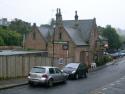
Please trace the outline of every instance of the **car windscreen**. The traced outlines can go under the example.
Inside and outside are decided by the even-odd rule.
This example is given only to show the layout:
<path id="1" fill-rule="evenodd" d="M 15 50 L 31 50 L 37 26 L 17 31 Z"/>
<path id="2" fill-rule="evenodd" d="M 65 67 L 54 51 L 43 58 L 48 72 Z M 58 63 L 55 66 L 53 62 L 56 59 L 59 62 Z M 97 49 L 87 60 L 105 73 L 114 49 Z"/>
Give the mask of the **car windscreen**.
<path id="1" fill-rule="evenodd" d="M 77 69 L 79 65 L 80 64 L 72 63 L 70 64 L 68 64 L 64 67 L 67 68 L 72 68 Z"/>
<path id="2" fill-rule="evenodd" d="M 34 66 L 31 70 L 32 73 L 45 73 L 45 68 L 35 67 Z"/>

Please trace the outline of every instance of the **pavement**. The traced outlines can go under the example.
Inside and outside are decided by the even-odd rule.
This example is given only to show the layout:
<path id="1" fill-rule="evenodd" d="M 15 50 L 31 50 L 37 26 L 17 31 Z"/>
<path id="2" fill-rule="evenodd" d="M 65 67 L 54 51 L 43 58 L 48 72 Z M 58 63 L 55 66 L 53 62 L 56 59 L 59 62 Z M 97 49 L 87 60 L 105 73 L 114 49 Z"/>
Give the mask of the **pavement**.
<path id="1" fill-rule="evenodd" d="M 16 79 L 3 80 L 0 80 L 0 90 L 3 89 L 11 88 L 14 87 L 24 85 L 26 85 L 28 82 L 26 78 L 18 78 Z"/>
<path id="2" fill-rule="evenodd" d="M 5 89 L 19 86 L 28 84 L 27 78 L 26 77 L 24 78 L 11 79 L 7 80 L 0 80 L 0 90 L 3 89 Z M 98 67 L 90 71 L 91 72 L 96 71 L 103 68 L 113 64 L 117 62 L 119 60 L 114 60 L 114 61 L 107 63 L 107 64 L 100 67 Z M 94 93 L 91 94 L 101 94 L 103 93 L 99 93 L 94 92 Z M 125 58 L 120 58 L 122 59 L 118 59 L 121 60 Z M 124 82 L 124 84 L 125 84 L 125 83 Z"/>

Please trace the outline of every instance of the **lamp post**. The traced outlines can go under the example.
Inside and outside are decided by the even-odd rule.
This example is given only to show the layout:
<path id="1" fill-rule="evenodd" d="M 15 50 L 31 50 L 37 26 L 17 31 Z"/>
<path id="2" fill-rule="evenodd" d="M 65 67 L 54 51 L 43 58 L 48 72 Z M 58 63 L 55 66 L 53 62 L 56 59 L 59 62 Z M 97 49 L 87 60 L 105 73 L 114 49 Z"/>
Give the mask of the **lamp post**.
<path id="1" fill-rule="evenodd" d="M 107 42 L 105 45 L 104 43 L 105 53 L 106 55 L 108 51 L 107 52 L 108 46 Z"/>
<path id="2" fill-rule="evenodd" d="M 55 25 L 53 25 L 53 31 L 54 29 L 53 33 L 53 37 L 52 41 L 53 47 L 53 56 L 52 65 L 53 67 L 54 61 L 54 45 L 55 33 Z"/>
<path id="3" fill-rule="evenodd" d="M 68 59 L 69 49 L 69 42 L 68 41 L 64 44 L 63 45 L 63 50 L 66 50 L 66 63 L 68 63 Z"/>

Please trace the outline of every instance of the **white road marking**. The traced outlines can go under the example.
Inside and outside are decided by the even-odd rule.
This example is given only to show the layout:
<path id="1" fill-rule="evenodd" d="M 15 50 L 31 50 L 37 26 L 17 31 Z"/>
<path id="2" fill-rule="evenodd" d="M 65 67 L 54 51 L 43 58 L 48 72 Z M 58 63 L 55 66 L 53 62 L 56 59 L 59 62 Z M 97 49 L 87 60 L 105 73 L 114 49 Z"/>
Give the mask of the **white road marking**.
<path id="1" fill-rule="evenodd" d="M 101 90 L 107 90 L 109 88 L 104 88 Z"/>
<path id="2" fill-rule="evenodd" d="M 124 80 L 125 78 L 121 78 L 119 79 Z"/>
<path id="3" fill-rule="evenodd" d="M 116 81 L 118 83 L 121 81 L 118 81 L 120 80 Z"/>
<path id="4" fill-rule="evenodd" d="M 95 93 L 98 94 L 104 94 L 106 93 L 100 92 Z"/>
<path id="5" fill-rule="evenodd" d="M 109 85 L 113 86 L 116 85 L 112 83 Z"/>

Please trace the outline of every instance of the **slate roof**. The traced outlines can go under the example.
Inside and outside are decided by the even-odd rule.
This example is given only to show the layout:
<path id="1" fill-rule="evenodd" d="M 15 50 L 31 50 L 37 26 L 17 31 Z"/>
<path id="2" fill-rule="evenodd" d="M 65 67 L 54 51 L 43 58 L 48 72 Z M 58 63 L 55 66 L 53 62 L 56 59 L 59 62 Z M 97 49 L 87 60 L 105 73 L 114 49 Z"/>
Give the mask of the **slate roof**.
<path id="1" fill-rule="evenodd" d="M 64 27 L 68 33 L 69 35 L 73 40 L 76 44 L 77 45 L 84 45 L 88 44 L 86 43 L 89 39 L 91 31 L 92 31 L 93 25 L 94 20 L 92 19 L 88 20 L 80 20 L 78 21 L 78 25 L 76 29 L 75 24 L 75 20 L 64 20 L 63 23 Z"/>
<path id="2" fill-rule="evenodd" d="M 78 30 L 68 27 L 64 27 L 65 29 L 72 39 L 73 42 L 77 45 L 88 45 L 83 41 L 82 37 L 79 36 L 82 36 L 78 34 Z"/>
<path id="3" fill-rule="evenodd" d="M 52 29 L 50 26 L 41 26 L 38 28 L 40 32 L 46 41 L 48 41 L 48 37 L 52 35 L 52 31 L 51 33 Z M 50 34 L 50 35 L 49 36 L 49 34 Z"/>
<path id="4" fill-rule="evenodd" d="M 63 20 L 64 29 L 66 30 L 73 42 L 77 45 L 89 45 L 87 43 L 89 40 L 90 34 L 92 30 L 94 21 L 94 19 L 91 19 L 87 20 L 78 20 L 78 24 L 77 29 L 75 25 L 75 20 Z M 42 34 L 46 41 L 48 41 L 48 37 L 49 35 L 52 36 L 53 30 L 54 29 L 50 26 L 40 26 L 39 29 L 40 33 Z"/>

